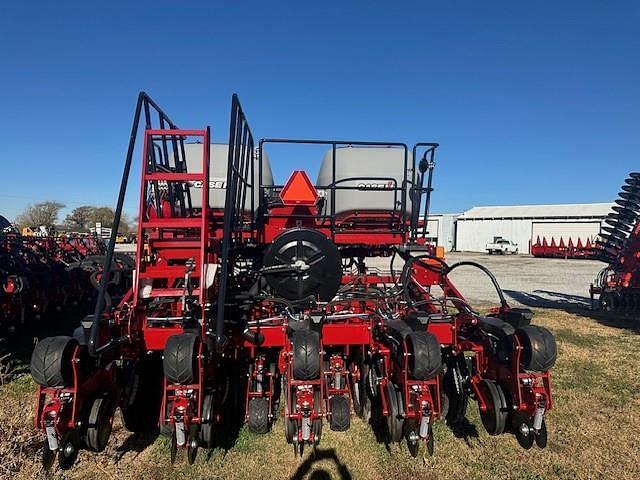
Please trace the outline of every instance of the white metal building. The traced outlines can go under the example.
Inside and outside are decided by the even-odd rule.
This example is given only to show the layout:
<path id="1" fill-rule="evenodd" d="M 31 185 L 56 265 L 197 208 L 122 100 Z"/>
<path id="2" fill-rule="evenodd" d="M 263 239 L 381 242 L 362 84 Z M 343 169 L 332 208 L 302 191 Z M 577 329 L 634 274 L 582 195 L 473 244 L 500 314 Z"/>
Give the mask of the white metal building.
<path id="1" fill-rule="evenodd" d="M 612 203 L 594 203 L 592 204 L 578 204 L 474 207 L 457 217 L 456 250 L 460 251 L 483 252 L 487 243 L 493 241 L 495 237 L 501 237 L 518 243 L 520 253 L 529 253 L 531 244 L 544 238 L 550 244 L 552 237 L 557 245 L 562 237 L 565 244 L 571 239 L 575 245 L 579 239 L 584 243 L 588 237 L 591 241 L 599 233 L 603 220 L 610 211 Z"/>
<path id="2" fill-rule="evenodd" d="M 427 231 L 427 238 L 439 246 L 443 246 L 447 252 L 454 250 L 455 246 L 456 219 L 458 218 L 459 214 L 434 214 L 428 216 Z"/>

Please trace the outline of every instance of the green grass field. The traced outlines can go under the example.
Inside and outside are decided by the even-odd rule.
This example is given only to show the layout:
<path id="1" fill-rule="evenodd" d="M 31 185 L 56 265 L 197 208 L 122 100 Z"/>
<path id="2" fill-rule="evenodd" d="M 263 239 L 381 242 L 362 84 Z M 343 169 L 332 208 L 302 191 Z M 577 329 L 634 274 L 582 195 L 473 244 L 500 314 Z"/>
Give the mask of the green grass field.
<path id="1" fill-rule="evenodd" d="M 435 428 L 435 456 L 411 458 L 404 444 L 387 446 L 378 442 L 369 425 L 354 417 L 350 431 L 342 433 L 331 432 L 326 425 L 321 444 L 315 452 L 309 448 L 302 459 L 294 458 L 292 447 L 285 442 L 281 421 L 276 422 L 273 431 L 263 436 L 253 435 L 243 429 L 233 447 L 228 450 L 200 451 L 195 466 L 188 466 L 183 457 L 172 467 L 169 461 L 169 446 L 166 438 L 138 439 L 131 436 L 117 421 L 108 449 L 100 454 L 82 452 L 75 468 L 67 472 L 53 471 L 50 475 L 54 478 L 93 479 L 165 478 L 298 479 L 350 478 L 357 479 L 586 479 L 590 478 L 639 479 L 640 473 L 640 334 L 628 324 L 609 319 L 603 321 L 555 310 L 538 310 L 535 322 L 552 329 L 559 343 L 559 359 L 552 376 L 556 406 L 547 417 L 550 440 L 546 450 L 523 451 L 512 436 L 489 437 L 482 428 L 475 405 L 469 408 L 469 424 L 464 431 L 454 432 L 440 421 Z M 34 383 L 25 375 L 0 388 L 0 478 L 45 478 L 39 465 L 43 438 L 32 427 Z"/>

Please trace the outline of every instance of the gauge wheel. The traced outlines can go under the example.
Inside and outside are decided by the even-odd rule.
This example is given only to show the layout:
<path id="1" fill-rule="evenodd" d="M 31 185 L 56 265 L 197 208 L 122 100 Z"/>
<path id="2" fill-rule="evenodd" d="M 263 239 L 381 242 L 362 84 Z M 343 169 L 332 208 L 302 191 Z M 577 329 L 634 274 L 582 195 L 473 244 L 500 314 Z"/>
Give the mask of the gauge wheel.
<path id="1" fill-rule="evenodd" d="M 403 434 L 403 417 L 404 411 L 401 393 L 391 381 L 388 381 L 386 386 L 388 397 L 388 405 L 387 426 L 391 441 L 396 443 L 401 441 Z"/>
<path id="2" fill-rule="evenodd" d="M 480 416 L 484 427 L 488 434 L 494 436 L 502 434 L 505 428 L 507 416 L 506 410 L 507 408 L 505 397 L 501 387 L 492 380 L 487 379 L 483 379 L 479 384 L 478 388 L 480 389 L 481 393 L 485 400 L 487 407 L 486 411 L 480 410 Z"/>

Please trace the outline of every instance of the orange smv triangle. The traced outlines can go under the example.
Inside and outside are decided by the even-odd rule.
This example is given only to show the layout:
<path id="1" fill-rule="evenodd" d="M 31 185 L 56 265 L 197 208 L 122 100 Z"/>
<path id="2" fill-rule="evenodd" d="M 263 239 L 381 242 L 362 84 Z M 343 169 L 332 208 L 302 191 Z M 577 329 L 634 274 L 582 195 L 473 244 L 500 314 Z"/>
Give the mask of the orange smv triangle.
<path id="1" fill-rule="evenodd" d="M 289 179 L 280 193 L 280 198 L 285 205 L 300 205 L 311 206 L 315 205 L 318 199 L 318 194 L 316 190 L 305 172 L 300 170 L 294 171 Z"/>

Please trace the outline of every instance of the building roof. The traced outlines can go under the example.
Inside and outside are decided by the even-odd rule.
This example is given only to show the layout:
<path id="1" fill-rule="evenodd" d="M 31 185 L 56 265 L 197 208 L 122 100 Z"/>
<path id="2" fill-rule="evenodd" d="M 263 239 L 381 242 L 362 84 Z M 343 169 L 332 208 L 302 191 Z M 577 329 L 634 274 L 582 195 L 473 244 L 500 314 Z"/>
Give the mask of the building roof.
<path id="1" fill-rule="evenodd" d="M 500 206 L 492 206 L 474 207 L 464 212 L 457 220 L 501 219 L 563 218 L 603 218 L 611 211 L 612 203 L 591 203 L 589 204 L 566 204 L 544 205 Z"/>

